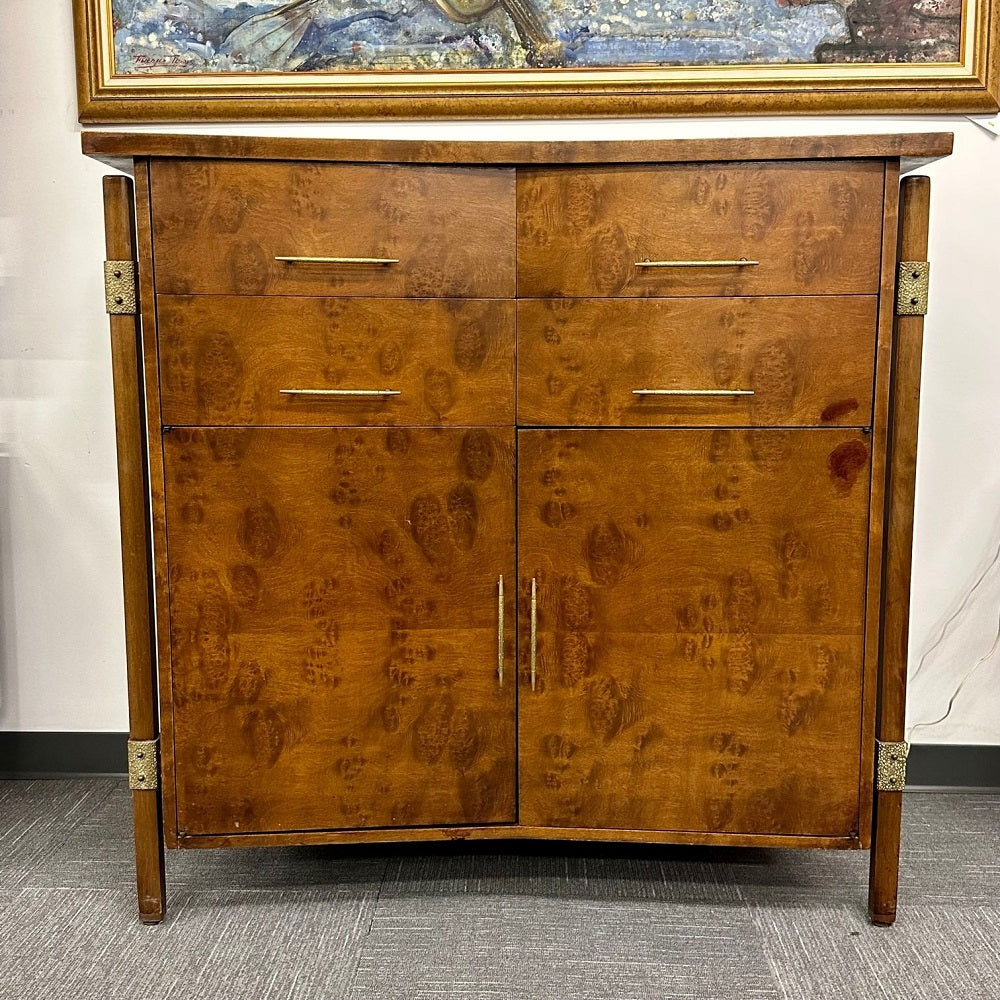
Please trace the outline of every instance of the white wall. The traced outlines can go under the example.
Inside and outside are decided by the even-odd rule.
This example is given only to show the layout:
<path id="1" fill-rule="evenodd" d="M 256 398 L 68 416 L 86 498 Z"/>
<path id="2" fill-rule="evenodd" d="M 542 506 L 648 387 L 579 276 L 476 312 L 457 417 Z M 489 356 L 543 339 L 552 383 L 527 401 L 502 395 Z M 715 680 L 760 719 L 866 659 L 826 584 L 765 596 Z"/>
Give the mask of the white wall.
<path id="1" fill-rule="evenodd" d="M 0 629 L 0 730 L 124 730 L 127 725 L 113 418 L 107 329 L 102 288 L 103 239 L 100 178 L 108 169 L 80 154 L 75 98 L 70 3 L 5 0 L 0 5 Z M 926 169 L 933 179 L 930 315 L 927 320 L 911 633 L 910 725 L 943 716 L 952 694 L 973 667 L 946 723 L 914 729 L 914 740 L 1000 744 L 1000 655 L 995 648 L 1000 602 L 1000 288 L 1000 138 L 961 118 L 918 119 L 843 118 L 551 123 L 349 124 L 282 130 L 348 136 L 512 138 L 608 138 L 947 130 L 956 132 L 955 155 Z M 242 131 L 278 131 L 280 125 Z"/>

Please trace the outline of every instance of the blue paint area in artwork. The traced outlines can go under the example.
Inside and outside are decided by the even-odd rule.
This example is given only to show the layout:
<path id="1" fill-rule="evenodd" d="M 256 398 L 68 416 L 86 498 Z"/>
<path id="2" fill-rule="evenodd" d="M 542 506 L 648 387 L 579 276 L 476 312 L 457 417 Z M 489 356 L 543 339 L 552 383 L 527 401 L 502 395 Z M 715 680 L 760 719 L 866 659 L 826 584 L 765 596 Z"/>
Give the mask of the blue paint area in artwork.
<path id="1" fill-rule="evenodd" d="M 536 66 L 610 67 L 677 64 L 696 65 L 814 62 L 817 45 L 848 41 L 844 0 L 779 6 L 778 0 L 436 0 L 293 0 L 287 3 L 196 0 L 113 0 L 116 71 L 121 74 L 235 73 L 358 70 L 508 69 Z"/>

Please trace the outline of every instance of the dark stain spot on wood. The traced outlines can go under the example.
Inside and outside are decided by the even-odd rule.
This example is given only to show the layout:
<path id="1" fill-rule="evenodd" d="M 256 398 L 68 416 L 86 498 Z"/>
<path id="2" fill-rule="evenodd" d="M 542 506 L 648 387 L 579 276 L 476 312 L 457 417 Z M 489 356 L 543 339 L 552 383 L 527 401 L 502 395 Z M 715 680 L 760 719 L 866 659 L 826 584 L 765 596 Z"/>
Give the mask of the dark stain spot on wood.
<path id="1" fill-rule="evenodd" d="M 465 477 L 474 481 L 485 481 L 492 473 L 496 463 L 496 447 L 490 432 L 478 428 L 467 431 L 462 438 L 459 456 L 460 470 Z"/>
<path id="2" fill-rule="evenodd" d="M 251 557 L 259 559 L 269 559 L 276 553 L 280 541 L 281 531 L 277 515 L 272 505 L 264 500 L 259 500 L 246 507 L 239 517 L 237 537 L 241 548 Z"/>
<path id="3" fill-rule="evenodd" d="M 447 513 L 453 541 L 458 548 L 467 551 L 474 547 L 479 527 L 479 507 L 476 495 L 472 488 L 465 483 L 451 489 L 447 499 Z"/>
<path id="4" fill-rule="evenodd" d="M 862 471 L 867 466 L 868 458 L 868 449 L 862 441 L 856 439 L 844 442 L 836 447 L 830 454 L 828 460 L 828 466 L 832 480 L 843 490 L 848 490 L 855 485 Z"/>
<path id="5" fill-rule="evenodd" d="M 234 600 L 240 606 L 246 608 L 255 606 L 260 599 L 262 587 L 259 575 L 254 567 L 247 564 L 239 564 L 228 567 L 227 574 Z"/>
<path id="6" fill-rule="evenodd" d="M 821 422 L 835 422 L 847 415 L 857 410 L 859 406 L 858 400 L 854 398 L 849 398 L 836 401 L 828 405 L 821 413 Z"/>
<path id="7" fill-rule="evenodd" d="M 417 496 L 410 505 L 409 520 L 412 536 L 427 560 L 434 566 L 445 566 L 450 563 L 453 553 L 448 520 L 438 497 L 428 492 Z"/>
<path id="8" fill-rule="evenodd" d="M 633 537 L 609 518 L 605 523 L 593 526 L 586 537 L 584 554 L 593 580 L 597 585 L 610 586 L 622 581 L 640 560 L 640 549 Z"/>

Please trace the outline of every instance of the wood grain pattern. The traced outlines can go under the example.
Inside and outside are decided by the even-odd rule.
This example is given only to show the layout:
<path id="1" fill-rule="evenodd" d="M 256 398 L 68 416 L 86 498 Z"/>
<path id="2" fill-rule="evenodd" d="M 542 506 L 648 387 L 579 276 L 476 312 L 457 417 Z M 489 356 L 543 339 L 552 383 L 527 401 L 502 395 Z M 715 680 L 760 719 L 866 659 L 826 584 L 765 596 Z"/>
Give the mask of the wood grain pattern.
<path id="1" fill-rule="evenodd" d="M 147 446 L 144 423 L 141 333 L 136 315 L 111 315 L 110 325 L 119 493 L 129 725 L 130 740 L 155 740 L 159 733 L 154 661 L 152 544 L 150 526 Z M 158 788 L 133 790 L 133 822 L 139 919 L 150 924 L 160 922 L 165 914 L 166 905 L 161 793 Z M 103 180 L 106 248 L 108 260 L 136 260 L 136 246 L 132 181 L 122 176 L 108 176 Z"/>
<path id="2" fill-rule="evenodd" d="M 172 429 L 165 437 L 174 721 L 179 828 L 185 834 L 510 822 L 514 820 L 514 670 L 501 688 L 497 674 L 497 580 L 501 573 L 514 582 L 513 431 L 484 429 L 216 429 Z M 514 585 L 507 620 L 512 623 Z"/>
<path id="3" fill-rule="evenodd" d="M 869 456 L 866 435 L 856 430 L 611 430 L 519 431 L 519 570 L 522 601 L 531 576 L 539 583 L 539 675 L 534 693 L 527 678 L 526 611 L 520 611 L 519 773 L 522 823 L 538 825 L 836 836 L 857 836 L 860 715 Z"/>
<path id="4" fill-rule="evenodd" d="M 699 138 L 677 139 L 540 141 L 470 141 L 320 138 L 273 135 L 241 136 L 237 135 L 85 130 L 80 134 L 83 153 L 99 157 L 143 156 L 206 159 L 250 159 L 364 163 L 455 163 L 484 165 L 645 163 L 798 160 L 898 157 L 910 162 L 950 155 L 953 147 L 953 132 L 936 132 L 845 135 Z"/>
<path id="5" fill-rule="evenodd" d="M 163 417 L 166 424 L 240 424 L 419 425 L 514 424 L 514 304 L 497 300 L 395 299 L 351 299 L 239 296 L 159 296 L 158 305 Z M 401 395 L 379 399 L 281 395 L 283 388 L 394 389 Z"/>
<path id="6" fill-rule="evenodd" d="M 668 831 L 539 826 L 517 825 L 493 825 L 367 829 L 358 831 L 344 830 L 300 831 L 284 833 L 208 835 L 184 835 L 177 846 L 194 849 L 336 844 L 389 843 L 501 840 L 531 840 L 714 846 L 728 847 L 857 850 L 860 842 L 854 837 L 821 837 L 786 835 L 768 835 L 695 831 Z"/>
<path id="7" fill-rule="evenodd" d="M 539 168 L 517 172 L 518 294 L 524 297 L 571 296 L 606 296 L 874 294 L 878 291 L 883 173 L 880 161 L 801 163 L 684 164 L 658 168 L 605 166 L 583 172 Z M 634 263 L 645 260 L 707 260 L 744 258 L 760 262 L 756 267 L 637 268 Z"/>
<path id="8" fill-rule="evenodd" d="M 907 675 L 910 589 L 923 326 L 923 316 L 899 316 L 896 321 L 893 357 L 892 398 L 892 421 L 889 432 L 886 526 L 884 549 L 883 622 L 880 667 L 880 700 L 876 734 L 881 741 L 894 742 L 905 740 L 905 700 Z M 874 923 L 888 925 L 895 921 L 897 903 L 902 795 L 897 792 L 875 792 L 869 891 L 869 913 Z M 927 177 L 904 178 L 901 191 L 899 249 L 900 260 L 925 260 L 928 246 L 930 181 Z"/>
<path id="9" fill-rule="evenodd" d="M 154 160 L 151 168 L 157 292 L 161 293 L 303 294 L 314 295 L 501 297 L 514 293 L 514 179 L 512 170 L 357 164 L 298 164 L 262 162 Z M 288 263 L 273 258 L 287 255 L 391 258 L 400 262 L 389 266 Z"/>
<path id="10" fill-rule="evenodd" d="M 870 425 L 877 299 L 869 296 L 788 297 L 727 299 L 694 298 L 652 299 L 521 300 L 518 304 L 518 422 L 524 424 L 635 426 L 678 425 L 847 425 Z M 752 390 L 753 397 L 639 397 L 631 391 L 638 388 Z"/>
<path id="11" fill-rule="evenodd" d="M 890 380 L 892 366 L 900 175 L 898 161 L 886 160 L 886 172 L 878 330 L 874 378 L 874 403 L 871 436 L 872 457 L 869 532 L 869 551 L 874 554 L 882 550 L 885 526 L 888 427 L 891 419 Z M 859 829 L 862 846 L 867 849 L 871 844 L 873 795 L 875 760 L 875 718 L 879 693 L 879 679 L 882 573 L 882 559 L 873 557 L 868 560 L 866 608 L 865 663 L 862 697 L 862 761 L 859 793 L 861 809 Z"/>

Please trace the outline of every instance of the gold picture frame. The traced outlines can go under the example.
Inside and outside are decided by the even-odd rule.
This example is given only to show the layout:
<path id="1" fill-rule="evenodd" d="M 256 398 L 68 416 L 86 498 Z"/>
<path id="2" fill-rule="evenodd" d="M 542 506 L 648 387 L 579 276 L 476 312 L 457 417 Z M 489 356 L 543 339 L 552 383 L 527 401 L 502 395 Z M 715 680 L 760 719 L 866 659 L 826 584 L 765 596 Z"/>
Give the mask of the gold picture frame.
<path id="1" fill-rule="evenodd" d="M 74 0 L 80 122 L 86 123 L 216 121 L 310 121 L 338 119 L 608 117 L 706 115 L 990 113 L 1000 108 L 1000 0 L 751 0 L 777 25 L 771 61 L 741 62 L 711 55 L 733 44 L 722 23 L 715 32 L 702 29 L 698 19 L 719 8 L 701 0 L 481 0 L 370 0 L 296 0 L 237 4 L 231 0 L 121 0 Z M 441 60 L 424 38 L 412 58 L 397 45 L 391 69 L 378 41 L 386 23 L 414 17 L 419 9 L 423 24 L 455 25 L 441 36 Z M 782 27 L 821 14 L 848 39 L 842 44 L 824 44 L 814 49 L 824 61 L 796 61 L 782 46 Z M 879 4 L 904 6 L 908 34 L 903 41 L 878 47 L 857 26 L 863 13 L 878 19 Z M 592 53 L 642 47 L 644 51 L 670 51 L 670 63 L 594 64 Z M 619 3 L 630 12 L 591 25 L 567 19 L 559 31 L 551 30 L 555 12 L 579 11 L 583 2 L 600 17 L 600 4 Z M 521 57 L 523 65 L 464 65 L 461 60 L 489 59 L 490 45 L 506 47 L 508 62 Z M 651 12 L 662 18 L 660 34 L 628 34 Z M 220 7 L 230 20 L 213 35 L 196 29 Z M 705 61 L 676 59 L 676 46 L 705 55 Z M 260 12 L 233 28 L 235 10 Z M 336 29 L 344 36 L 331 55 L 329 31 Z M 149 10 L 161 19 L 147 33 Z M 677 39 L 666 25 L 671 19 L 679 26 Z M 275 70 L 264 58 L 294 68 Z M 615 45 L 597 37 L 607 28 Z"/>

